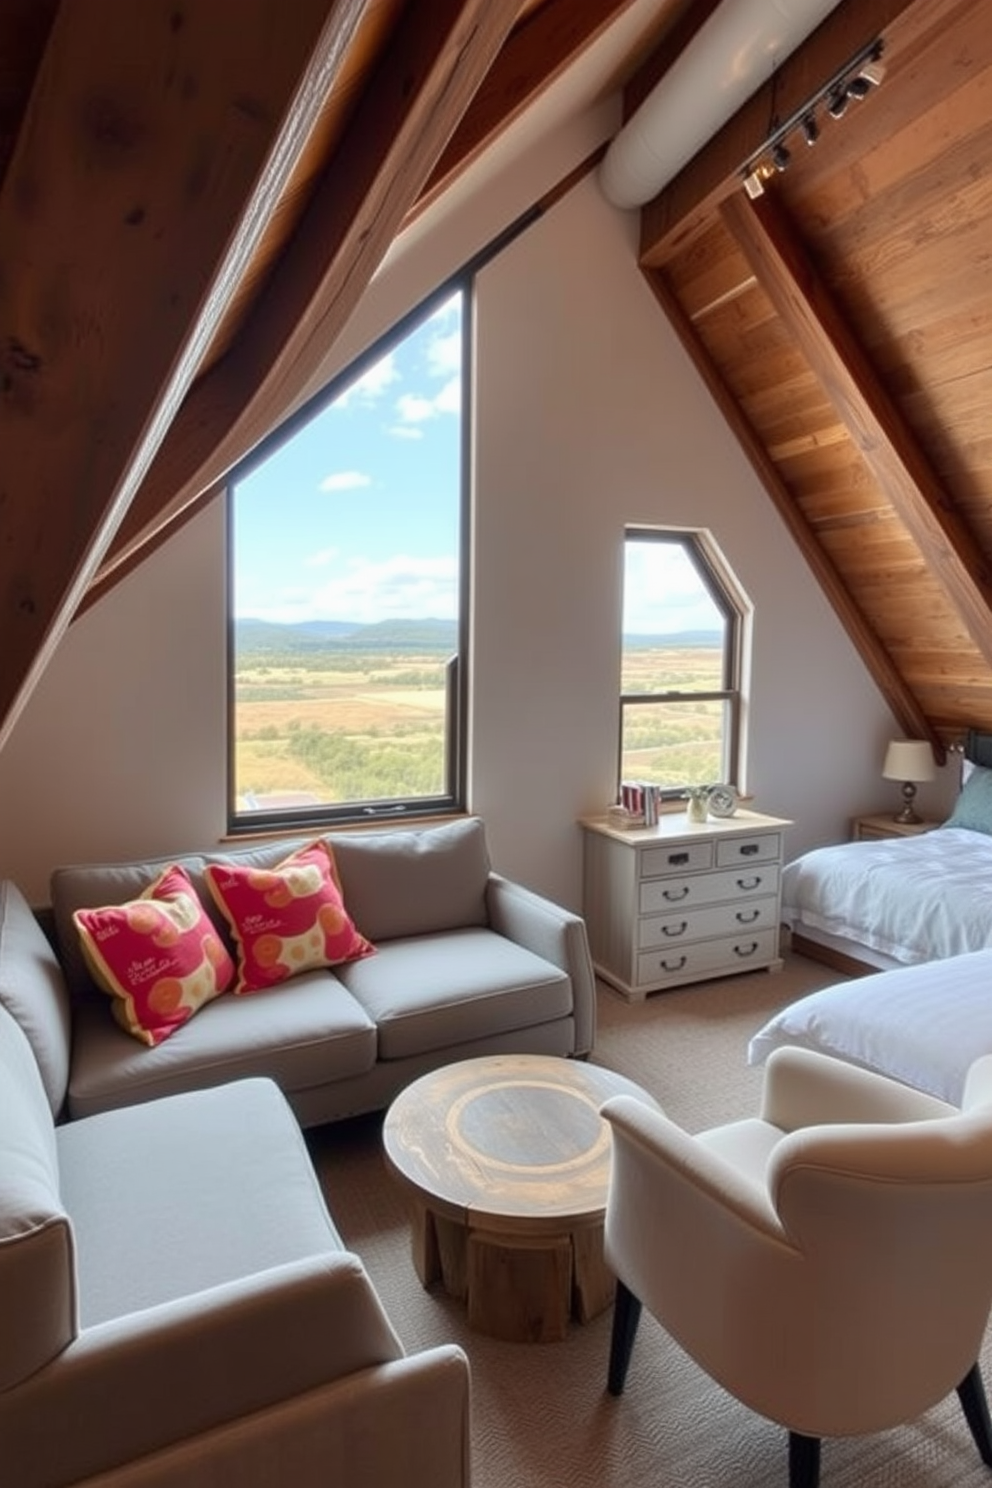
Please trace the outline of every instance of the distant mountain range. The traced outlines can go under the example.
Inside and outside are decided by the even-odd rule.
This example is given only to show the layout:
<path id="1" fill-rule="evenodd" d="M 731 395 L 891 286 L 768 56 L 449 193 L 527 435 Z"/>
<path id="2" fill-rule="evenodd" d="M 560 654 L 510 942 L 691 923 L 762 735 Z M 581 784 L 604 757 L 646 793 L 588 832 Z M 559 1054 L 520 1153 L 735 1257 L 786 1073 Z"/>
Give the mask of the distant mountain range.
<path id="1" fill-rule="evenodd" d="M 239 657 L 336 651 L 380 651 L 395 654 L 402 651 L 454 653 L 458 648 L 457 624 L 453 621 L 429 619 L 411 621 L 391 620 L 366 625 L 342 621 L 318 621 L 284 624 L 246 617 L 235 622 L 235 645 Z"/>
<path id="2" fill-rule="evenodd" d="M 624 647 L 656 649 L 660 646 L 682 649 L 695 648 L 720 648 L 723 644 L 722 634 L 715 630 L 688 630 L 664 635 L 652 634 L 625 634 L 623 638 Z"/>
<path id="3" fill-rule="evenodd" d="M 239 658 L 334 651 L 424 652 L 453 653 L 458 649 L 457 622 L 439 619 L 407 620 L 390 620 L 368 624 L 329 620 L 284 624 L 246 617 L 235 622 L 236 650 Z M 624 646 L 634 649 L 679 648 L 720 647 L 723 639 L 718 631 L 690 630 L 666 635 L 634 634 L 624 635 Z"/>

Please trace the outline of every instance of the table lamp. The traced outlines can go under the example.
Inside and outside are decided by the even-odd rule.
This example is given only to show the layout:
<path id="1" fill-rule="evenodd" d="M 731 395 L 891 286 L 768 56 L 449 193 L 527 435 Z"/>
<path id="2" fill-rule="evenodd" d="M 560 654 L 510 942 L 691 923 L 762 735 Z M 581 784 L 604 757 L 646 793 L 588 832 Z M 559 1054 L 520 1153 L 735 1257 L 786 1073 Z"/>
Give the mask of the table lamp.
<path id="1" fill-rule="evenodd" d="M 899 740 L 890 742 L 887 748 L 882 772 L 883 778 L 902 782 L 903 807 L 893 818 L 897 823 L 916 824 L 922 820 L 913 807 L 917 783 L 931 781 L 935 775 L 932 748 L 926 740 Z"/>

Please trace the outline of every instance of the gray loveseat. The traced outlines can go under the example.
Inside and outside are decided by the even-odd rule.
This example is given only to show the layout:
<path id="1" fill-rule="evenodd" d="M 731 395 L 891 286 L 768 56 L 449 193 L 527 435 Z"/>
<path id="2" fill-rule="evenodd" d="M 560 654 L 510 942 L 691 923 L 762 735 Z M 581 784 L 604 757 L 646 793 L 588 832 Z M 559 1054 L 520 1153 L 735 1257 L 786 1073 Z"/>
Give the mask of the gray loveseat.
<path id="1" fill-rule="evenodd" d="M 383 1108 L 406 1083 L 436 1065 L 485 1053 L 587 1054 L 595 1034 L 595 986 L 583 919 L 493 872 L 481 819 L 468 818 L 420 829 L 329 834 L 348 911 L 377 953 L 333 968 L 305 972 L 278 986 L 244 996 L 223 995 L 206 1005 L 166 1041 L 151 1049 L 121 1029 L 110 1014 L 108 997 L 94 987 L 71 916 L 76 908 L 118 904 L 136 898 L 168 862 L 182 864 L 223 935 L 228 929 L 203 880 L 206 864 L 222 862 L 269 868 L 312 838 L 295 838 L 132 863 L 61 867 L 50 877 L 56 956 L 40 939 L 32 913 L 11 883 L 0 898 L 0 1003 L 8 999 L 4 987 L 18 989 L 15 1017 L 33 1027 L 36 1054 L 47 1088 L 66 1094 L 60 1117 L 73 1118 L 249 1076 L 269 1076 L 281 1087 L 303 1127 Z M 34 978 L 48 991 L 43 999 L 30 996 Z"/>

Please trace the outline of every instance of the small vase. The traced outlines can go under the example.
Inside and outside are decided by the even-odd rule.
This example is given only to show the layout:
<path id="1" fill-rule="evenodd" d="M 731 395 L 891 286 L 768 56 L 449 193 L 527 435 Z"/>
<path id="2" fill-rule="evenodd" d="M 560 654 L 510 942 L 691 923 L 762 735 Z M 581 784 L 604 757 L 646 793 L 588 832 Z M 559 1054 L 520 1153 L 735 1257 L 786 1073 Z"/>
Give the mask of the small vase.
<path id="1" fill-rule="evenodd" d="M 705 823 L 707 819 L 707 803 L 704 795 L 694 796 L 689 797 L 686 812 L 688 821 L 695 823 Z"/>

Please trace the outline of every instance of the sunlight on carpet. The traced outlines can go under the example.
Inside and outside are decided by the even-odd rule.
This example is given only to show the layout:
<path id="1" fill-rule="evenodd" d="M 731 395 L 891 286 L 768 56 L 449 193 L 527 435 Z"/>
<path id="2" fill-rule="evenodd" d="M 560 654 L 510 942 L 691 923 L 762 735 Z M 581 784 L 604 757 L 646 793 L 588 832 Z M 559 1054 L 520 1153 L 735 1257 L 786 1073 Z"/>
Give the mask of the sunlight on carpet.
<path id="1" fill-rule="evenodd" d="M 646 1313 L 642 1321 L 624 1395 L 614 1400 L 604 1390 L 612 1311 L 571 1330 L 566 1341 L 546 1345 L 502 1343 L 469 1331 L 461 1304 L 421 1287 L 411 1263 L 406 1211 L 381 1157 L 381 1119 L 368 1117 L 311 1132 L 310 1143 L 335 1222 L 346 1242 L 361 1256 L 408 1352 L 450 1341 L 462 1345 L 472 1363 L 473 1488 L 524 1488 L 559 1484 L 577 1488 L 751 1488 L 787 1484 L 785 1432 L 748 1411 L 708 1379 Z M 601 985 L 595 1061 L 640 1083 L 680 1123 L 692 1131 L 755 1111 L 762 1072 L 746 1066 L 746 1042 L 775 1009 L 839 978 L 835 972 L 790 955 L 782 972 L 749 974 L 674 990 L 633 1005 Z M 824 1442 L 821 1488 L 985 1488 L 989 1480 L 953 1396 L 912 1424 L 877 1436 Z M 987 1338 L 981 1363 L 992 1381 L 992 1344 Z"/>

